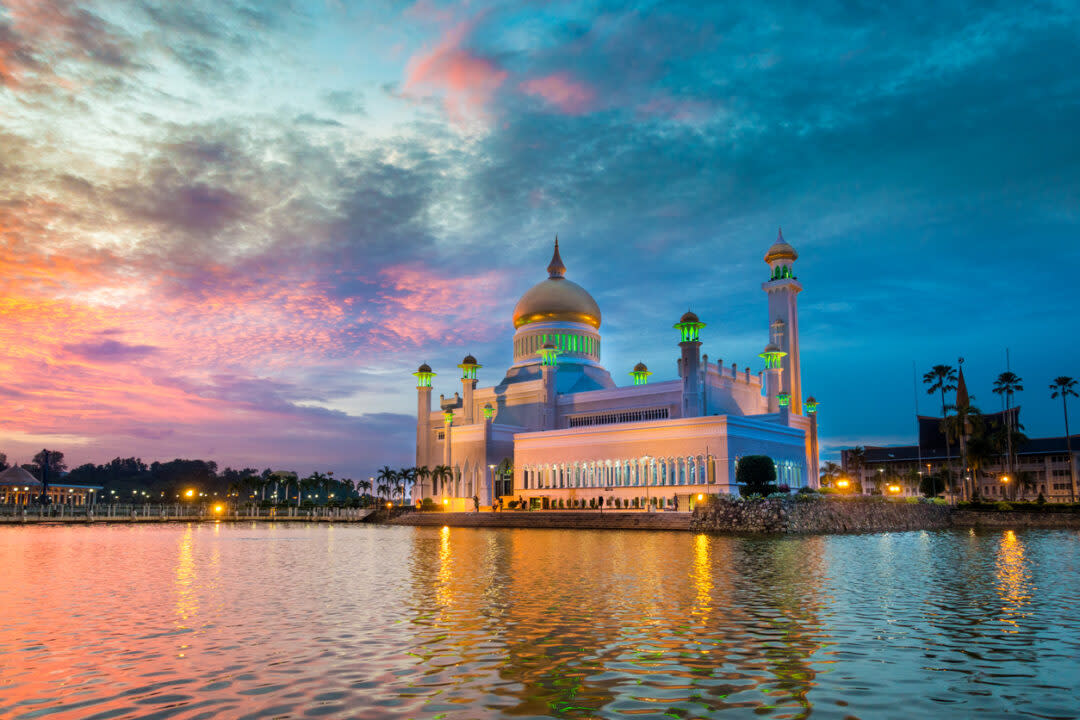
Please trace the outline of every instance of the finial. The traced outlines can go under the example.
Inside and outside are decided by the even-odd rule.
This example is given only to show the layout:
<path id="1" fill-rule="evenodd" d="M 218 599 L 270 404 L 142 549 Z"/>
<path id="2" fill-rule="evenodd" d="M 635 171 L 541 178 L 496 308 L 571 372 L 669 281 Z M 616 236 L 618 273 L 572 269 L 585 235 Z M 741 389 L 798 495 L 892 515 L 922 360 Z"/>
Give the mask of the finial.
<path id="1" fill-rule="evenodd" d="M 782 242 L 784 241 L 782 233 L 782 227 L 778 227 L 778 242 Z"/>
<path id="2" fill-rule="evenodd" d="M 554 251 L 552 259 L 547 269 L 549 273 L 549 278 L 561 278 L 565 273 L 566 269 L 559 252 L 559 247 L 557 233 L 555 239 Z"/>

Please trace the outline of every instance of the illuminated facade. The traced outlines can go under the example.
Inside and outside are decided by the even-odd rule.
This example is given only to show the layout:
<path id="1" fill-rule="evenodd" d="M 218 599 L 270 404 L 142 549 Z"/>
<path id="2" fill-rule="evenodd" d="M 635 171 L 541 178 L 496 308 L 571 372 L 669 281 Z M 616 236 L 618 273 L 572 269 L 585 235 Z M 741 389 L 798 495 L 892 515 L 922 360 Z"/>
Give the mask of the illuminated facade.
<path id="1" fill-rule="evenodd" d="M 565 507 L 618 499 L 621 507 L 663 503 L 688 509 L 699 494 L 736 493 L 735 468 L 740 456 L 766 454 L 777 464 L 778 481 L 794 488 L 817 485 L 816 404 L 802 406 L 796 297 L 801 288 L 792 269 L 798 253 L 780 236 L 764 256 L 771 273 L 762 286 L 768 297 L 768 338 L 761 371 L 713 362 L 701 352 L 704 323 L 692 312 L 685 313 L 674 326 L 678 333 L 677 379 L 649 383 L 650 371 L 640 362 L 629 373 L 633 384 L 618 386 L 601 363 L 601 309 L 585 289 L 567 279 L 557 239 L 547 278 L 525 292 L 513 312 L 513 363 L 498 384 L 480 388 L 477 360 L 469 355 L 460 363 L 462 390 L 432 406 L 433 371 L 426 363 L 417 370 L 417 465 L 446 470 L 416 483 L 413 499 L 431 498 L 447 507 L 472 509 L 474 496 L 485 506 L 501 497 Z"/>

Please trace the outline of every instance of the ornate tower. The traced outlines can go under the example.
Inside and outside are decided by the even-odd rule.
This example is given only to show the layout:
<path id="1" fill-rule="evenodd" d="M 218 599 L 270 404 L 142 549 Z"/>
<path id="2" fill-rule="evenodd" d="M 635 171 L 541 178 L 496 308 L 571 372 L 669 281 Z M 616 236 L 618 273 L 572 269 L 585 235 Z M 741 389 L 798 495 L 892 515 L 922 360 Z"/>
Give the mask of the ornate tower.
<path id="1" fill-rule="evenodd" d="M 639 362 L 634 367 L 630 374 L 632 376 L 634 385 L 645 385 L 648 381 L 648 377 L 652 374 L 643 362 Z"/>
<path id="2" fill-rule="evenodd" d="M 462 371 L 463 399 L 463 424 L 470 425 L 474 423 L 473 395 L 477 382 L 477 370 L 482 367 L 477 362 L 475 357 L 469 353 L 458 366 Z"/>
<path id="3" fill-rule="evenodd" d="M 786 355 L 775 342 L 770 342 L 759 356 L 765 360 L 765 387 L 768 404 L 767 413 L 777 413 L 780 409 L 780 395 L 782 391 L 783 359 Z"/>
<path id="4" fill-rule="evenodd" d="M 417 380 L 418 403 L 417 414 L 416 465 L 421 466 L 428 464 L 428 456 L 430 444 L 430 424 L 432 379 L 436 375 L 427 363 L 422 363 L 413 375 Z"/>
<path id="5" fill-rule="evenodd" d="M 785 354 L 781 359 L 782 375 L 778 401 L 781 406 L 787 405 L 793 414 L 802 414 L 802 404 L 797 305 L 796 296 L 802 289 L 793 272 L 793 262 L 799 257 L 794 248 L 785 241 L 780 230 L 777 241 L 769 248 L 764 258 L 770 269 L 770 279 L 761 286 L 768 296 L 768 309 L 772 344 L 776 345 Z"/>
<path id="6" fill-rule="evenodd" d="M 683 396 L 682 417 L 696 417 L 703 414 L 703 397 L 700 366 L 700 349 L 699 330 L 705 326 L 692 311 L 687 311 L 674 326 L 680 333 L 681 360 L 679 367 L 683 381 Z"/>
<path id="7" fill-rule="evenodd" d="M 557 425 L 556 378 L 559 350 L 553 343 L 547 343 L 539 351 L 541 359 L 541 375 L 544 391 L 544 409 L 543 428 L 548 429 L 555 429 Z"/>

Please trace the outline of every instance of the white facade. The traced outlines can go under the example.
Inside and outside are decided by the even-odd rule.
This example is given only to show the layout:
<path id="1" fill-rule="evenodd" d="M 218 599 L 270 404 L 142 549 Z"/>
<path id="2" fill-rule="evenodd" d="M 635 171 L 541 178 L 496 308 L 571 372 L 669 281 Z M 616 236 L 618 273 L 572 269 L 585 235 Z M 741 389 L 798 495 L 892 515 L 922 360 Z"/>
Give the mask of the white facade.
<path id="1" fill-rule="evenodd" d="M 777 464 L 778 482 L 794 487 L 817 486 L 816 423 L 802 412 L 796 295 L 802 289 L 790 270 L 796 252 L 780 237 L 765 256 L 773 277 L 763 285 L 769 302 L 761 337 L 782 349 L 767 396 L 762 372 L 711 361 L 701 351 L 700 329 L 706 326 L 688 311 L 675 326 L 680 332 L 679 378 L 648 384 L 648 370 L 641 364 L 633 372 L 636 384 L 618 387 L 601 363 L 600 309 L 584 289 L 565 279 L 557 242 L 547 278 L 525 294 L 514 311 L 514 362 L 498 385 L 477 388 L 480 367 L 470 355 L 462 361 L 462 392 L 440 397 L 439 407 L 431 408 L 431 369 L 423 365 L 418 372 L 418 407 L 417 466 L 444 466 L 438 481 L 424 480 L 414 487 L 414 501 L 429 498 L 454 509 L 472 509 L 474 499 L 488 507 L 499 498 L 545 500 L 558 506 L 617 497 L 623 506 L 657 497 L 679 501 L 683 510 L 700 494 L 735 493 L 735 467 L 740 456 L 766 454 Z M 513 470 L 500 477 L 499 466 Z"/>

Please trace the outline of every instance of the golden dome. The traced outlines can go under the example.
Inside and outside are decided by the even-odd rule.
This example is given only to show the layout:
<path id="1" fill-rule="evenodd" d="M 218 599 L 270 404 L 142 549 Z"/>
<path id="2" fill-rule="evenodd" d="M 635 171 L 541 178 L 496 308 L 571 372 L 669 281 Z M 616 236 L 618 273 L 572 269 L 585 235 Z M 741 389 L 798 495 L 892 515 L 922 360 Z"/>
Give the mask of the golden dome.
<path id="1" fill-rule="evenodd" d="M 794 247 L 787 243 L 782 234 L 782 230 L 779 230 L 777 240 L 769 249 L 766 254 L 764 259 L 767 264 L 777 259 L 797 260 L 798 255 Z"/>
<path id="2" fill-rule="evenodd" d="M 549 269 L 549 277 L 531 288 L 522 296 L 515 307 L 513 314 L 513 321 L 515 329 L 531 323 L 550 321 L 557 321 L 585 323 L 599 330 L 601 322 L 601 314 L 597 303 L 587 291 L 577 284 L 564 278 L 565 269 L 559 255 L 558 242 L 556 237 L 555 251 Z"/>

